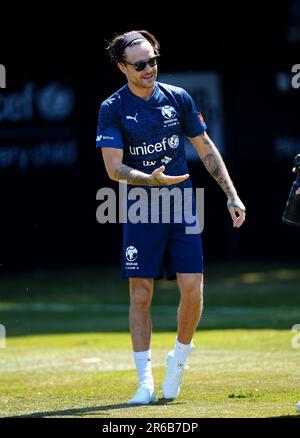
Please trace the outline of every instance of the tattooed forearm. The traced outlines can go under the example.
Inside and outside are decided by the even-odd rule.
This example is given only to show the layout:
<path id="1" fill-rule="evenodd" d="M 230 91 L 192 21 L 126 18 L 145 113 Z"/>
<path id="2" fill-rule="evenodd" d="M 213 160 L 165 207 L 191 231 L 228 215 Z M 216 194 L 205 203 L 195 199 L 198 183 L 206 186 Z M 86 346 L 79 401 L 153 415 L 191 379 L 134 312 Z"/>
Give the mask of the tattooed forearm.
<path id="1" fill-rule="evenodd" d="M 229 198 L 232 198 L 234 195 L 233 185 L 231 181 L 230 182 L 228 181 L 229 175 L 226 179 L 222 174 L 217 180 L 217 181 L 223 190 Z"/>
<path id="2" fill-rule="evenodd" d="M 204 133 L 197 136 L 189 138 L 196 150 L 205 167 L 208 171 L 216 180 L 227 196 L 228 198 L 227 204 L 232 218 L 234 227 L 240 227 L 245 219 L 245 207 L 239 198 L 233 183 L 230 177 L 225 164 L 221 155 L 216 147 L 205 131 Z"/>
<path id="3" fill-rule="evenodd" d="M 221 176 L 222 172 L 221 164 L 220 160 L 216 155 L 212 153 L 208 153 L 203 159 L 203 162 L 204 164 L 207 169 L 215 179 L 217 179 Z"/>
<path id="4" fill-rule="evenodd" d="M 203 162 L 206 168 L 209 172 L 216 180 L 219 184 L 228 197 L 232 197 L 234 195 L 233 186 L 227 171 L 226 170 L 225 165 L 221 158 L 217 155 L 213 153 L 210 153 L 203 157 Z"/>
<path id="5" fill-rule="evenodd" d="M 173 176 L 164 174 L 165 167 L 161 166 L 153 171 L 150 175 L 143 172 L 122 164 L 123 165 L 118 165 L 113 174 L 112 179 L 121 183 L 125 182 L 132 185 L 145 186 L 157 186 L 162 187 L 180 183 L 184 181 L 189 178 L 188 174 Z"/>
<path id="6" fill-rule="evenodd" d="M 153 184 L 149 175 L 145 173 L 131 168 L 131 167 L 125 165 L 121 165 L 115 172 L 115 179 L 120 182 L 125 180 L 128 184 L 135 185 L 143 185 L 148 186 Z"/>
<path id="7" fill-rule="evenodd" d="M 202 140 L 205 146 L 206 144 L 211 150 L 213 149 L 211 143 L 205 134 L 205 132 L 203 132 L 203 133 L 199 135 L 202 137 Z"/>
<path id="8" fill-rule="evenodd" d="M 234 197 L 235 193 L 236 193 L 234 187 L 222 158 L 214 144 L 207 138 L 204 136 L 202 141 L 206 148 L 206 153 L 202 157 L 202 161 L 206 168 L 209 172 L 216 180 L 228 197 L 230 198 Z"/>

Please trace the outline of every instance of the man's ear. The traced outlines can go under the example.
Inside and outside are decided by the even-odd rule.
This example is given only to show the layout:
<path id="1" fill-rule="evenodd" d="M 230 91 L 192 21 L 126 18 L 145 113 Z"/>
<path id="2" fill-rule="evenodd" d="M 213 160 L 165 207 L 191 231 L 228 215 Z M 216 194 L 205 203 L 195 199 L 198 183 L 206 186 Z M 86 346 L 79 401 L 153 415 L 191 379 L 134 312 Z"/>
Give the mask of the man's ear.
<path id="1" fill-rule="evenodd" d="M 122 63 L 118 62 L 120 63 L 117 64 L 119 69 L 120 69 L 122 73 L 126 74 L 126 66 Z"/>

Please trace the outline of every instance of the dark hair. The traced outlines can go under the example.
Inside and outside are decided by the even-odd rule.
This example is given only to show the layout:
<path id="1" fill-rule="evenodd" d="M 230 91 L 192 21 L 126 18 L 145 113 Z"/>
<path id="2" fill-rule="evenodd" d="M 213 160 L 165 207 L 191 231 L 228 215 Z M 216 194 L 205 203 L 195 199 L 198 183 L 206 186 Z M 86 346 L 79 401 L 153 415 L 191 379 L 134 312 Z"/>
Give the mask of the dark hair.
<path id="1" fill-rule="evenodd" d="M 140 30 L 138 31 L 130 31 L 116 36 L 110 41 L 106 41 L 108 42 L 108 46 L 106 49 L 109 55 L 112 62 L 117 63 L 124 61 L 124 52 L 127 46 L 131 46 L 137 43 L 137 42 L 141 42 L 145 39 L 149 41 L 152 46 L 154 50 L 155 55 L 159 54 L 160 45 L 155 36 L 145 30 Z M 145 38 L 136 39 L 127 45 L 123 43 L 134 33 L 139 33 Z"/>

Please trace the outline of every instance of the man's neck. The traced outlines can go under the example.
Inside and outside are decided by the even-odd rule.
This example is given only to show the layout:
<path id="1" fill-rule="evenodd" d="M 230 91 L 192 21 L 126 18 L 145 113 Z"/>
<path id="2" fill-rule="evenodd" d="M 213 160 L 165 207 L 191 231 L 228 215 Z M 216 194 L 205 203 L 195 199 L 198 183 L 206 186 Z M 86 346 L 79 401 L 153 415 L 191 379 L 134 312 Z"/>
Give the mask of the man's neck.
<path id="1" fill-rule="evenodd" d="M 144 100 L 149 100 L 153 94 L 155 86 L 154 84 L 153 87 L 149 88 L 146 88 L 136 87 L 133 85 L 128 83 L 128 86 L 131 92 L 138 97 L 139 97 Z"/>

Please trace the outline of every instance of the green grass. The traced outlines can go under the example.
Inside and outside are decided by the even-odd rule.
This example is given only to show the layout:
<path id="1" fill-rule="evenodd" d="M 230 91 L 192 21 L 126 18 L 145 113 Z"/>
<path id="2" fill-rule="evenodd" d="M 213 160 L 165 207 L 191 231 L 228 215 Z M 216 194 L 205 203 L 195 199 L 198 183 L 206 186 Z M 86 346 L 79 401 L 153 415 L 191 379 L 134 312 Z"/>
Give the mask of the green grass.
<path id="1" fill-rule="evenodd" d="M 33 304 L 25 303 L 15 304 L 1 303 L 0 308 L 1 322 L 6 328 L 7 336 L 30 336 L 34 334 L 76 333 L 128 331 L 129 327 L 128 320 L 128 306 L 120 307 L 92 305 L 84 310 L 74 304 L 73 311 L 63 311 L 64 307 L 57 311 L 50 311 L 46 306 L 41 310 Z M 201 330 L 207 329 L 255 328 L 290 329 L 295 324 L 300 323 L 300 307 L 291 308 L 287 307 L 259 308 L 234 307 L 226 308 L 205 306 L 200 326 Z M 153 306 L 152 311 L 153 326 L 157 332 L 176 331 L 176 324 L 177 306 Z"/>
<path id="2" fill-rule="evenodd" d="M 0 407 L 2 416 L 67 417 L 93 417 L 106 418 L 123 417 L 168 418 L 233 417 L 273 417 L 295 415 L 295 404 L 299 397 L 300 370 L 300 361 L 299 352 L 291 348 L 291 331 L 255 330 L 199 331 L 195 337 L 196 349 L 190 357 L 190 368 L 185 371 L 184 382 L 181 395 L 177 400 L 167 403 L 162 398 L 161 387 L 165 371 L 164 360 L 166 354 L 174 342 L 175 333 L 155 333 L 153 337 L 153 372 L 159 400 L 156 404 L 144 407 L 127 407 L 126 402 L 133 394 L 136 388 L 136 377 L 131 352 L 129 335 L 124 333 L 86 334 L 33 336 L 25 338 L 19 337 L 8 339 L 7 348 L 0 353 L 1 385 Z"/>
<path id="3" fill-rule="evenodd" d="M 69 417 L 96 417 L 100 418 L 129 417 L 159 418 L 242 417 L 270 417 L 297 416 L 294 405 L 300 398 L 300 349 L 292 347 L 292 326 L 300 323 L 300 276 L 299 263 L 285 265 L 263 265 L 223 264 L 207 266 L 205 277 L 205 302 L 203 318 L 195 337 L 196 348 L 190 358 L 190 369 L 186 370 L 181 395 L 177 400 L 168 403 L 162 399 L 161 387 L 165 370 L 165 355 L 173 347 L 176 333 L 176 314 L 179 295 L 175 282 L 156 281 L 152 312 L 154 330 L 152 347 L 153 371 L 159 401 L 151 406 L 128 407 L 126 402 L 136 391 L 136 374 L 132 358 L 130 336 L 128 330 L 128 283 L 121 279 L 117 270 L 84 269 L 61 271 L 39 271 L 14 275 L 3 275 L 0 280 L 0 323 L 6 327 L 6 348 L 0 348 L 0 416 Z"/>

